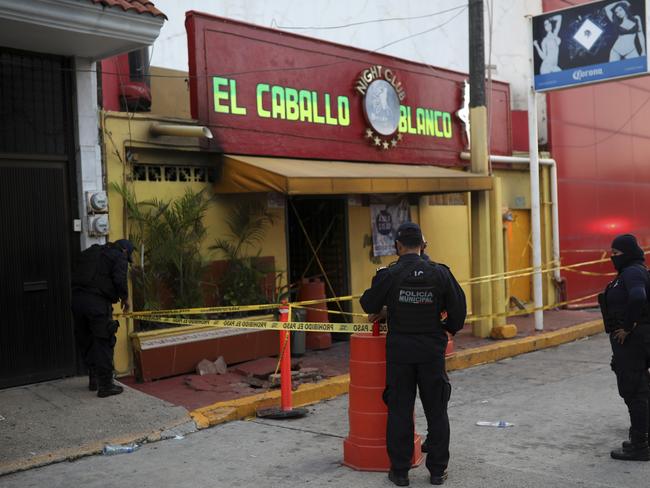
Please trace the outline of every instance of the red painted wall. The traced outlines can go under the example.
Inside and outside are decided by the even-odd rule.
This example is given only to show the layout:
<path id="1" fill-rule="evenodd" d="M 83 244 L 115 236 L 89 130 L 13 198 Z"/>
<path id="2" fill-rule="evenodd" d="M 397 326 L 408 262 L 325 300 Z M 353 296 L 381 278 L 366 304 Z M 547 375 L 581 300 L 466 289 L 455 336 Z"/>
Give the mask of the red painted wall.
<path id="1" fill-rule="evenodd" d="M 339 160 L 374 161 L 446 165 L 464 165 L 457 156 L 465 148 L 463 126 L 454 114 L 461 107 L 462 85 L 467 75 L 336 44 L 195 12 L 187 12 L 186 23 L 188 38 L 192 115 L 211 128 L 225 152 L 244 154 Z M 362 97 L 355 89 L 355 83 L 361 72 L 374 65 L 386 66 L 396 73 L 407 93 L 402 105 L 432 109 L 451 113 L 452 138 L 442 138 L 406 133 L 396 148 L 385 150 L 374 147 L 364 135 L 368 126 L 362 111 Z M 320 101 L 326 92 L 334 99 L 339 96 L 348 97 L 350 108 L 350 126 L 338 126 L 260 117 L 258 113 L 256 88 L 259 83 L 317 91 Z M 509 86 L 503 83 L 494 83 L 492 153 L 511 154 L 511 140 Z M 246 115 L 215 112 L 214 76 L 236 81 L 236 106 L 247 109 Z M 232 97 L 217 103 L 229 105 Z M 268 109 L 270 97 L 263 103 Z"/>
<path id="2" fill-rule="evenodd" d="M 550 150 L 558 165 L 561 256 L 563 265 L 602 258 L 602 250 L 608 249 L 615 234 L 629 232 L 637 235 L 642 246 L 650 247 L 650 78 L 645 77 L 547 93 Z M 569 298 L 578 298 L 601 290 L 610 278 L 602 276 L 595 277 L 562 271 L 566 277 Z M 545 11 L 568 7 L 565 1 L 559 0 L 544 0 L 543 5 Z M 602 265 L 579 269 L 606 272 L 614 271 L 609 262 Z"/>
<path id="3" fill-rule="evenodd" d="M 128 53 L 103 60 L 101 62 L 102 106 L 105 110 L 116 111 L 121 111 L 120 96 L 120 92 L 121 78 L 123 82 L 128 81 L 129 72 L 128 57 Z"/>
<path id="4" fill-rule="evenodd" d="M 521 151 L 528 152 L 529 148 L 528 119 L 528 111 L 516 111 L 514 109 L 511 113 L 512 123 L 512 145 L 514 151 Z"/>

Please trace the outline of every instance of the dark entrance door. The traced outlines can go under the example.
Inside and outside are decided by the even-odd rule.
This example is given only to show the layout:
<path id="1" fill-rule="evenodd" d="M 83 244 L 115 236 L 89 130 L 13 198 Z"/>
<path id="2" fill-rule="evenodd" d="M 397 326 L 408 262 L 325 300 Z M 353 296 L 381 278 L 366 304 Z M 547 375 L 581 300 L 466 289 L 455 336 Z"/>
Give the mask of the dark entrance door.
<path id="1" fill-rule="evenodd" d="M 289 247 L 289 275 L 291 283 L 298 283 L 302 278 L 319 277 L 324 280 L 327 297 L 349 295 L 347 215 L 347 200 L 343 197 L 322 198 L 294 197 L 289 201 L 288 217 Z M 342 315 L 331 315 L 331 321 L 345 321 Z M 329 310 L 339 310 L 337 303 L 329 303 Z M 348 310 L 350 302 L 341 303 L 342 310 Z M 317 260 L 312 249 L 312 245 L 316 252 Z"/>
<path id="2" fill-rule="evenodd" d="M 74 373 L 74 355 L 70 308 L 69 285 L 70 252 L 67 231 L 69 221 L 66 217 L 67 200 L 65 164 L 26 162 L 15 163 L 0 161 L 0 257 L 0 308 L 3 312 L 0 321 L 0 388 L 65 376 Z"/>
<path id="3" fill-rule="evenodd" d="M 75 374 L 75 357 L 70 302 L 70 258 L 78 249 L 78 235 L 72 232 L 72 208 L 76 207 L 74 151 L 74 133 L 72 121 L 72 98 L 70 64 L 66 58 L 0 49 L 0 346 L 0 389 Z"/>

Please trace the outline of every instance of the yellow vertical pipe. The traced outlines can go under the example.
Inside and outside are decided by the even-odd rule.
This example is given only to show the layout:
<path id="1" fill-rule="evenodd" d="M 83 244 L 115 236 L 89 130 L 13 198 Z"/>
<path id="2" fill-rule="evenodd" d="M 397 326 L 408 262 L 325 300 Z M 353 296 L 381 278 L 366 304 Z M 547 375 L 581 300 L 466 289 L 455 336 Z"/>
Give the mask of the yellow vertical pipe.
<path id="1" fill-rule="evenodd" d="M 489 191 L 474 191 L 471 199 L 472 215 L 472 277 L 484 276 L 492 274 L 492 250 L 490 200 Z M 471 169 L 473 173 L 488 175 L 487 123 L 487 111 L 485 106 L 470 108 L 471 146 Z M 490 283 L 479 283 L 474 285 L 472 294 L 473 302 L 473 315 L 488 316 L 492 314 L 493 307 L 492 296 L 492 287 Z M 473 335 L 480 337 L 489 337 L 492 327 L 492 321 L 489 317 L 473 322 Z"/>
<path id="2" fill-rule="evenodd" d="M 502 179 L 496 176 L 493 180 L 493 189 L 491 193 L 490 203 L 492 211 L 492 228 L 491 237 L 492 251 L 491 256 L 492 274 L 505 273 L 505 263 L 503 233 L 502 206 Z M 501 314 L 506 312 L 506 304 L 505 279 L 497 279 L 492 282 L 492 297 L 493 313 Z M 496 316 L 493 321 L 493 326 L 504 325 L 506 322 L 506 316 Z"/>

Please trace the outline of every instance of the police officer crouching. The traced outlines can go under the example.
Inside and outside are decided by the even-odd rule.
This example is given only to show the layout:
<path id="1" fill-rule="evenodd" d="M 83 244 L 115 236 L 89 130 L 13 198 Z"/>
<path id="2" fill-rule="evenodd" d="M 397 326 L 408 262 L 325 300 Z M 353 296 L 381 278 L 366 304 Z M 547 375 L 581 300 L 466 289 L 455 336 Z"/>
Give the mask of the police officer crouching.
<path id="1" fill-rule="evenodd" d="M 395 485 L 409 486 L 408 472 L 411 466 L 414 446 L 414 429 L 413 412 L 416 392 L 418 388 L 427 420 L 428 433 L 426 441 L 428 448 L 426 465 L 430 473 L 431 484 L 440 485 L 446 480 L 449 457 L 450 430 L 447 409 L 451 388 L 445 367 L 445 352 L 448 340 L 446 332 L 453 334 L 462 329 L 466 316 L 466 303 L 464 293 L 449 269 L 444 265 L 425 260 L 420 255 L 424 242 L 419 226 L 409 222 L 398 227 L 395 244 L 399 260 L 388 267 L 378 270 L 369 289 L 365 291 L 360 300 L 361 305 L 371 320 L 376 320 L 386 306 L 388 330 L 386 341 L 386 386 L 383 397 L 388 409 L 386 438 L 391 467 L 388 477 Z M 443 321 L 440 314 L 447 311 L 447 319 Z"/>
<path id="2" fill-rule="evenodd" d="M 112 319 L 112 304 L 120 301 L 124 311 L 129 310 L 127 281 L 128 265 L 132 258 L 133 244 L 128 240 L 123 239 L 104 245 L 93 245 L 81 253 L 72 275 L 72 307 L 75 325 L 75 336 L 78 350 L 89 373 L 89 390 L 97 392 L 97 397 L 106 397 L 122 393 L 123 388 L 113 383 L 113 356 L 119 322 Z"/>
<path id="3" fill-rule="evenodd" d="M 623 442 L 621 448 L 611 451 L 611 457 L 620 460 L 650 461 L 650 452 L 648 437 L 650 426 L 650 376 L 648 372 L 650 365 L 650 309 L 648 299 L 650 295 L 650 276 L 646 267 L 644 253 L 631 233 L 616 236 L 611 245 L 611 260 L 618 273 L 616 277 L 599 296 L 606 331 L 609 335 L 613 354 L 612 367 L 616 375 L 618 390 L 628 408 L 630 420 L 629 440 Z"/>

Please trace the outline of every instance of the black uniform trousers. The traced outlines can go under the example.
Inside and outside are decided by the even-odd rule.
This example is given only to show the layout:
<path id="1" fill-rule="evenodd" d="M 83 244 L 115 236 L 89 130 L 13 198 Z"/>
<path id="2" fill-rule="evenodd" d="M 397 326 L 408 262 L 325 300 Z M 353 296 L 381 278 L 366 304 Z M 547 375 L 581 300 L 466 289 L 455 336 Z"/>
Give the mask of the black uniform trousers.
<path id="1" fill-rule="evenodd" d="M 629 411 L 632 430 L 641 433 L 648 433 L 650 429 L 650 375 L 648 371 L 650 367 L 650 324 L 640 324 L 627 337 L 623 344 L 619 344 L 610 333 L 610 341 L 613 353 L 612 367 L 616 375 L 619 393 L 625 402 Z"/>
<path id="2" fill-rule="evenodd" d="M 431 474 L 439 476 L 446 470 L 449 460 L 450 431 L 447 407 L 451 392 L 451 386 L 443 366 L 438 362 L 424 363 L 406 363 L 386 362 L 386 387 L 383 398 L 388 408 L 388 415 L 386 437 L 388 453 L 392 469 L 398 472 L 405 472 L 410 470 L 414 447 L 414 408 L 417 386 L 427 420 L 428 430 L 427 440 L 428 450 L 426 465 Z"/>
<path id="3" fill-rule="evenodd" d="M 78 351 L 84 363 L 90 370 L 94 370 L 100 379 L 107 379 L 112 377 L 113 371 L 113 356 L 116 339 L 112 316 L 112 303 L 102 296 L 88 292 L 74 291 L 72 297 L 72 307 L 75 326 L 75 335 Z"/>

